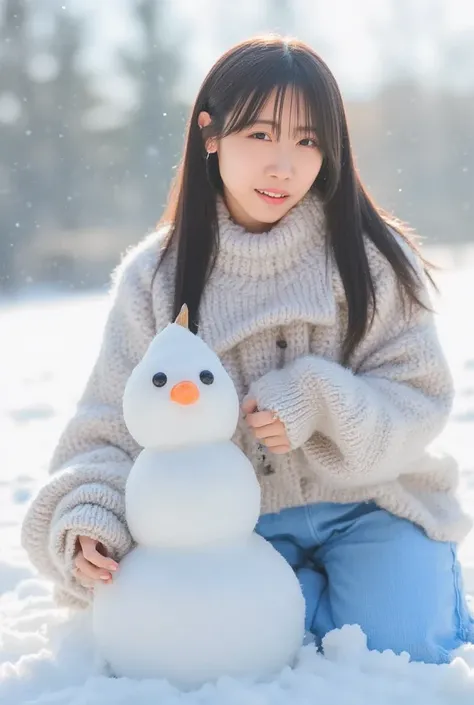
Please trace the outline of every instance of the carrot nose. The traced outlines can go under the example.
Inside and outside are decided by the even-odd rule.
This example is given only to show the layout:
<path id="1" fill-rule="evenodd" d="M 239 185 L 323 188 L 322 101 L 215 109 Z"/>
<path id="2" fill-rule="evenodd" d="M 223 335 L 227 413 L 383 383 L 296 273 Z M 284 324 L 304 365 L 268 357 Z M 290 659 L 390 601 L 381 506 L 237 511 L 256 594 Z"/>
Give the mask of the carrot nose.
<path id="1" fill-rule="evenodd" d="M 194 403 L 198 400 L 200 395 L 198 387 L 193 382 L 187 381 L 182 381 L 172 387 L 170 394 L 171 400 L 182 405 L 189 405 Z"/>

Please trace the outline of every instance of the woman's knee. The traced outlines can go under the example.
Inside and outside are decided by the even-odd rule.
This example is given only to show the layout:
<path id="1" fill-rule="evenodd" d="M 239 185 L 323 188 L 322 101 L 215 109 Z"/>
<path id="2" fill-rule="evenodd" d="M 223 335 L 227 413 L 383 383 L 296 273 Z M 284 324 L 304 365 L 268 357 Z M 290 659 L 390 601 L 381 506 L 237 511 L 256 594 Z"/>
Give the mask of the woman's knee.
<path id="1" fill-rule="evenodd" d="M 433 541 L 418 527 L 408 522 L 386 515 L 378 517 L 374 515 L 365 519 L 363 535 L 342 536 L 324 556 L 329 580 L 329 610 L 337 627 L 347 624 L 359 624 L 367 637 L 369 649 L 383 651 L 388 649 L 398 654 L 404 651 L 409 653 L 412 660 L 430 663 L 448 663 L 453 651 L 471 639 L 474 631 L 465 596 L 461 571 L 454 544 Z M 371 525 L 378 520 L 378 527 Z"/>

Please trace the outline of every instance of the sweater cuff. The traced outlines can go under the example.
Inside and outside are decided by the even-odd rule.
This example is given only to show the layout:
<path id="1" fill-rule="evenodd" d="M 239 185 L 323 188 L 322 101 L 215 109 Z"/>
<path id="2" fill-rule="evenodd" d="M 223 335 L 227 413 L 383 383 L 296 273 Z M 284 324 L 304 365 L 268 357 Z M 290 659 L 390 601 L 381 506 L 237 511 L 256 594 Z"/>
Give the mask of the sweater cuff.
<path id="1" fill-rule="evenodd" d="M 87 603 L 91 602 L 91 593 L 77 581 L 73 573 L 75 567 L 74 560 L 77 553 L 77 540 L 80 535 L 88 536 L 99 541 L 108 549 L 110 557 L 117 561 L 121 560 L 133 546 L 132 538 L 125 523 L 111 511 L 101 506 L 92 504 L 82 504 L 76 506 L 52 523 L 51 527 L 48 547 L 51 559 L 64 578 L 64 588 L 80 601 Z"/>
<path id="2" fill-rule="evenodd" d="M 302 446 L 314 433 L 317 429 L 317 422 L 320 411 L 317 396 L 311 392 L 313 386 L 307 376 L 305 366 L 293 364 L 283 369 L 271 371 L 252 384 L 248 395 L 256 400 L 259 410 L 270 410 L 276 413 L 285 426 L 291 448 L 296 449 Z"/>

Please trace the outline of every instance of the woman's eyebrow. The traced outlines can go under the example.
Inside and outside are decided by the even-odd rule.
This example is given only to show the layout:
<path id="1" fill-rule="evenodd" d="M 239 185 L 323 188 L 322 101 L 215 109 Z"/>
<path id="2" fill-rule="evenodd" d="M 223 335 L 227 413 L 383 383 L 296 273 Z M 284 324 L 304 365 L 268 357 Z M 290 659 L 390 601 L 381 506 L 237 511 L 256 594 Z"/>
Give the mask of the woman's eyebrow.
<path id="1" fill-rule="evenodd" d="M 275 130 L 279 127 L 278 123 L 272 120 L 257 119 L 253 125 L 253 126 L 258 125 L 266 125 L 271 127 Z M 294 130 L 294 134 L 307 133 L 316 133 L 316 128 L 303 125 L 297 126 Z"/>

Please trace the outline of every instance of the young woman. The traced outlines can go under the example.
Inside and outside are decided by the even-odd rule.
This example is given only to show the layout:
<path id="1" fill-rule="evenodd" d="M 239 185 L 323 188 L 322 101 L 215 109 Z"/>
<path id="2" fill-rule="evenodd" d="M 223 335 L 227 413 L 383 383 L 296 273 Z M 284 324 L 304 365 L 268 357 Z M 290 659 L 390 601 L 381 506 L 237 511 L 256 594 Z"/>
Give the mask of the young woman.
<path id="1" fill-rule="evenodd" d="M 453 395 L 452 381 L 436 332 L 427 290 L 428 268 L 408 236 L 372 203 L 355 171 L 342 99 L 334 77 L 319 56 L 302 42 L 264 36 L 238 44 L 220 58 L 205 79 L 192 110 L 181 167 L 160 228 L 129 253 L 118 270 L 101 350 L 76 413 L 61 437 L 51 465 L 52 475 L 31 505 L 23 525 L 23 543 L 36 567 L 58 584 L 58 599 L 84 607 L 91 598 L 89 590 L 98 578 L 109 582 L 132 543 L 124 517 L 124 484 L 138 449 L 123 423 L 121 402 L 126 380 L 153 338 L 187 303 L 192 327 L 220 356 L 242 399 L 242 416 L 234 439 L 252 460 L 262 488 L 262 515 L 257 528 L 297 570 L 307 602 L 307 627 L 318 643 L 329 630 L 347 623 L 360 623 L 370 648 L 409 652 L 413 659 L 436 663 L 449 661 L 452 650 L 473 637 L 474 623 L 465 601 L 456 547 L 471 527 L 454 494 L 459 474 L 454 461 L 429 450 L 449 417 Z"/>

